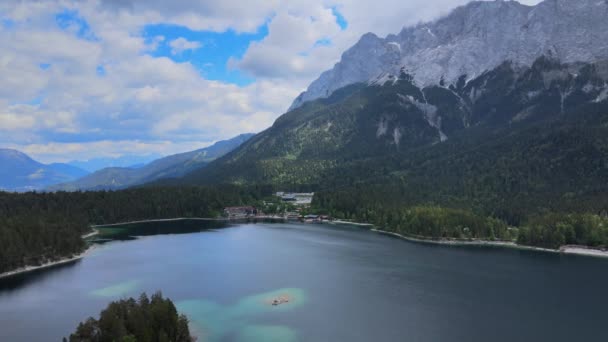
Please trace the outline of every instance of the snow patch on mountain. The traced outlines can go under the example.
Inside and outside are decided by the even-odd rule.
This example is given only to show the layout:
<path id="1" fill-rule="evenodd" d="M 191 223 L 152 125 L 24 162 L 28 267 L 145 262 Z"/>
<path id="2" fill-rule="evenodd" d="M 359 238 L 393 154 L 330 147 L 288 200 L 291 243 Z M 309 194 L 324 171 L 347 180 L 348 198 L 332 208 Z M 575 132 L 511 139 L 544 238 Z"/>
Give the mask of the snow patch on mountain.
<path id="1" fill-rule="evenodd" d="M 399 147 L 400 142 L 402 137 L 401 129 L 398 127 L 396 127 L 393 132 L 393 139 L 396 146 Z"/>
<path id="2" fill-rule="evenodd" d="M 379 138 L 387 134 L 388 128 L 389 123 L 387 119 L 383 117 L 380 121 L 376 132 L 376 137 Z"/>
<path id="3" fill-rule="evenodd" d="M 604 101 L 608 99 L 608 87 L 606 87 L 599 95 L 594 101 L 595 103 L 599 103 Z"/>
<path id="4" fill-rule="evenodd" d="M 394 75 L 390 73 L 382 73 L 376 78 L 368 82 L 368 85 L 372 85 L 383 86 L 388 84 L 393 85 L 395 85 L 399 80 L 399 78 Z"/>
<path id="5" fill-rule="evenodd" d="M 442 130 L 442 119 L 438 112 L 438 108 L 435 106 L 425 101 L 425 103 L 421 102 L 417 100 L 413 97 L 409 95 L 406 96 L 401 94 L 397 94 L 400 99 L 404 102 L 413 104 L 417 108 L 424 114 L 426 120 L 429 124 L 433 128 L 437 129 L 441 143 L 448 140 L 447 136 Z M 421 93 L 424 95 L 424 92 Z"/>

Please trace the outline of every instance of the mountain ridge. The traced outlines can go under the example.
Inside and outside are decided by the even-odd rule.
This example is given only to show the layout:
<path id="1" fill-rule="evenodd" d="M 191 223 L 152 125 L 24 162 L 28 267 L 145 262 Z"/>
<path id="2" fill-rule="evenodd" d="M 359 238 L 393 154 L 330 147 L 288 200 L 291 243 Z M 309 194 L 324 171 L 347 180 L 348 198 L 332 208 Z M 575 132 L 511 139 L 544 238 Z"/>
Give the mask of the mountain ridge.
<path id="1" fill-rule="evenodd" d="M 61 163 L 45 164 L 39 162 L 22 152 L 12 149 L 0 149 L 0 165 L 3 165 L 0 169 L 0 189 L 19 192 L 43 189 L 45 187 L 52 184 L 73 180 L 89 173 L 79 168 L 66 164 Z"/>
<path id="2" fill-rule="evenodd" d="M 343 54 L 340 61 L 331 69 L 326 71 L 295 99 L 290 109 L 294 109 L 311 100 L 327 97 L 334 91 L 350 84 L 371 81 L 386 74 L 397 76 L 403 71 L 413 76 L 416 84 L 422 87 L 441 83 L 454 84 L 464 75 L 470 80 L 508 60 L 518 65 L 529 66 L 540 56 L 549 55 L 565 63 L 590 62 L 608 58 L 608 46 L 601 43 L 608 41 L 608 1 L 588 0 L 573 1 L 567 0 L 546 0 L 534 6 L 527 6 L 514 1 L 475 1 L 455 9 L 448 15 L 431 22 L 404 28 L 400 33 L 381 38 L 372 33 L 367 33 L 352 47 Z"/>
<path id="3" fill-rule="evenodd" d="M 576 119 L 575 113 L 588 106 L 595 114 L 597 107 L 604 108 L 608 102 L 608 61 L 563 64 L 551 57 L 540 57 L 529 68 L 506 62 L 468 82 L 462 80 L 455 85 L 419 87 L 411 75 L 404 73 L 392 80 L 370 84 L 359 83 L 336 91 L 330 97 L 309 102 L 277 119 L 273 126 L 225 156 L 213 162 L 206 168 L 187 175 L 181 182 L 190 184 L 194 183 L 273 184 L 280 187 L 293 188 L 312 186 L 330 189 L 336 185 L 363 182 L 370 178 L 403 171 L 403 166 L 390 160 L 409 160 L 417 150 L 432 152 L 441 149 L 441 145 L 471 140 L 481 143 L 488 139 L 500 139 L 540 123 L 552 130 L 550 123 L 557 122 L 561 125 Z M 579 122 L 588 130 L 595 129 L 589 121 Z M 495 131 L 503 132 L 496 137 L 491 134 Z M 497 152 L 504 147 L 496 146 Z"/>
<path id="4" fill-rule="evenodd" d="M 188 152 L 172 155 L 157 159 L 143 166 L 137 168 L 113 167 L 105 168 L 97 171 L 72 182 L 55 185 L 47 189 L 52 191 L 101 190 L 109 190 L 120 189 L 155 181 L 161 179 L 179 177 L 204 166 L 209 162 L 227 153 L 252 137 L 254 134 L 243 134 L 228 140 L 220 141 L 208 147 Z"/>
<path id="5" fill-rule="evenodd" d="M 67 162 L 66 164 L 74 166 L 92 173 L 102 169 L 111 167 L 132 168 L 142 166 L 162 157 L 162 155 L 156 154 L 150 154 L 148 155 L 125 155 L 118 157 L 97 157 L 86 160 L 72 160 Z"/>

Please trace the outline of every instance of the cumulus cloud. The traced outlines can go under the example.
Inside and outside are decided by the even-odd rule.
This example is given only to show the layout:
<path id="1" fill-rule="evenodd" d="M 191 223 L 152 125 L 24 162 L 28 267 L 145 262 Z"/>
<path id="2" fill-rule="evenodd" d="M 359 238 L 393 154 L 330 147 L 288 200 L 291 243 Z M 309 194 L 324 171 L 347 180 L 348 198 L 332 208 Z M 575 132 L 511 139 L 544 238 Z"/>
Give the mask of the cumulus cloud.
<path id="1" fill-rule="evenodd" d="M 98 0 L 98 7 L 111 12 L 143 18 L 148 23 L 167 23 L 185 26 L 195 30 L 225 31 L 232 28 L 238 32 L 254 32 L 271 16 L 282 1 L 278 0 L 250 0 L 246 1 L 232 0 L 221 1 L 213 0 L 174 0 L 170 1 L 162 0 Z"/>
<path id="2" fill-rule="evenodd" d="M 203 46 L 200 42 L 190 41 L 182 37 L 176 39 L 171 41 L 169 44 L 170 45 L 172 54 L 175 55 L 183 53 L 185 51 L 190 50 L 194 50 L 198 49 Z"/>
<path id="3" fill-rule="evenodd" d="M 408 1 L 378 0 L 373 2 L 354 0 L 253 0 L 249 1 L 181 0 L 60 0 L 38 1 L 4 0 L 0 5 L 0 146 L 18 148 L 37 157 L 60 160 L 86 159 L 100 155 L 147 153 L 169 154 L 202 147 L 212 142 L 246 132 L 258 132 L 268 127 L 312 80 L 339 60 L 341 53 L 355 42 L 365 32 L 372 31 L 380 35 L 397 32 L 404 26 L 433 19 L 467 0 Z M 154 24 L 173 24 L 197 31 L 252 33 L 267 25 L 268 34 L 262 40 L 252 42 L 241 56 L 230 59 L 229 67 L 254 76 L 255 82 L 244 86 L 205 79 L 191 62 L 176 62 L 168 56 L 151 56 L 160 46 L 167 43 L 173 55 L 200 48 L 203 44 L 182 37 L 168 41 L 165 36 L 144 37 L 144 27 Z M 336 22 L 335 9 L 349 22 L 345 31 Z M 58 25 L 56 14 L 68 12 L 67 18 Z"/>
<path id="4" fill-rule="evenodd" d="M 25 116 L 8 112 L 10 113 L 0 113 L 0 129 L 12 131 L 13 130 L 30 129 L 34 127 L 35 123 L 35 119 L 30 116 Z"/>
<path id="5" fill-rule="evenodd" d="M 331 9 L 320 5 L 310 6 L 305 11 L 293 11 L 286 9 L 278 13 L 269 24 L 269 34 L 262 41 L 252 43 L 244 57 L 240 60 L 233 59 L 229 62 L 231 67 L 245 70 L 254 76 L 265 78 L 304 78 L 308 79 L 312 76 L 318 74 L 321 67 L 328 64 L 319 55 L 319 51 L 328 50 L 335 53 L 335 48 L 324 46 L 318 43 L 324 41 L 329 42 L 337 36 L 341 30 Z"/>

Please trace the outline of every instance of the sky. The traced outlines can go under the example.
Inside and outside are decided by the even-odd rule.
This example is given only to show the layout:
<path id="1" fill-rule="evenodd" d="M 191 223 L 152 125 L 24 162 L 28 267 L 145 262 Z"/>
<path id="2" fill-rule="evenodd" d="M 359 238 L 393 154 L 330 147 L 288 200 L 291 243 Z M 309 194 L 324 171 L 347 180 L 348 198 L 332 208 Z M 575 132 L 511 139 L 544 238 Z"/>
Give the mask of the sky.
<path id="1" fill-rule="evenodd" d="M 2 0 L 0 7 L 0 147 L 18 149 L 45 163 L 131 155 L 166 155 L 197 149 L 242 133 L 259 132 L 272 125 L 275 119 L 285 112 L 295 97 L 323 72 L 339 61 L 341 54 L 367 32 L 373 32 L 380 36 L 399 32 L 403 27 L 435 19 L 468 0 L 247 0 L 56 0 L 40 1 Z M 527 0 L 522 3 L 533 4 L 539 0 Z"/>

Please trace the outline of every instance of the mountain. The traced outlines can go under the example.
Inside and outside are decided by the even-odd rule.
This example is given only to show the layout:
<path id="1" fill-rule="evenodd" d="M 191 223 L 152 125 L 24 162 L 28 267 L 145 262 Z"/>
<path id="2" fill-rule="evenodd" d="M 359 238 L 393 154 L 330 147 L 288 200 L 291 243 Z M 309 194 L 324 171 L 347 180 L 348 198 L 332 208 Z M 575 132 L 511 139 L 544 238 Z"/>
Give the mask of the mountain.
<path id="1" fill-rule="evenodd" d="M 59 164 L 59 163 L 47 165 L 37 162 L 25 154 L 16 150 L 8 149 L 0 149 L 0 179 L 0 189 L 12 191 L 26 191 L 42 189 L 50 185 L 70 181 L 86 175 L 87 171 L 65 164 Z"/>
<path id="2" fill-rule="evenodd" d="M 194 151 L 173 155 L 158 159 L 146 165 L 138 167 L 121 168 L 117 167 L 105 168 L 77 180 L 67 183 L 56 185 L 48 189 L 53 191 L 64 190 L 71 191 L 84 190 L 119 189 L 154 181 L 161 179 L 180 177 L 190 172 L 203 167 L 208 163 L 224 155 L 248 140 L 254 135 L 252 134 L 243 134 L 229 140 L 217 142 L 212 146 Z"/>
<path id="3" fill-rule="evenodd" d="M 527 6 L 514 1 L 477 1 L 456 9 L 447 16 L 433 22 L 405 28 L 398 34 L 380 38 L 372 33 L 365 34 L 357 44 L 344 53 L 340 61 L 330 70 L 325 72 L 315 81 L 293 103 L 292 110 L 311 100 L 327 97 L 337 90 L 351 84 L 395 77 L 403 71 L 412 76 L 418 86 L 423 87 L 441 84 L 454 85 L 464 76 L 466 80 L 471 80 L 509 60 L 517 66 L 529 66 L 542 55 L 550 56 L 564 63 L 591 62 L 608 58 L 608 0 L 546 0 L 534 6 Z"/>
<path id="4" fill-rule="evenodd" d="M 128 155 L 112 158 L 109 157 L 105 158 L 94 158 L 87 160 L 74 160 L 67 163 L 68 164 L 88 171 L 91 173 L 102 169 L 111 167 L 128 168 L 134 168 L 143 166 L 157 159 L 161 158 L 161 155 L 156 154 L 144 155 L 146 156 L 134 155 Z"/>
<path id="5" fill-rule="evenodd" d="M 69 164 L 63 163 L 52 163 L 48 165 L 48 167 L 57 172 L 65 175 L 73 179 L 78 179 L 90 173 L 88 171 Z"/>
<path id="6" fill-rule="evenodd" d="M 467 144 L 487 145 L 490 140 L 502 141 L 503 137 L 541 125 L 548 125 L 547 130 L 556 130 L 555 125 L 579 125 L 590 132 L 600 131 L 605 128 L 594 123 L 608 113 L 608 62 L 563 64 L 553 58 L 541 57 L 528 68 L 508 61 L 467 82 L 463 76 L 456 85 L 434 85 L 420 88 L 412 76 L 403 72 L 398 78 L 371 84 L 355 84 L 335 92 L 328 98 L 310 102 L 280 117 L 271 128 L 261 133 L 228 155 L 184 178 L 186 183 L 262 183 L 290 186 L 322 185 L 329 187 L 339 184 L 348 184 L 386 175 L 396 171 L 404 172 L 404 162 L 421 153 L 447 159 L 459 150 L 451 150 L 444 155 L 436 155 L 434 151 Z M 593 114 L 598 118 L 581 120 Z M 603 157 L 604 149 L 599 147 L 598 153 Z M 495 154 L 503 153 L 497 145 Z M 419 163 L 426 163 L 425 158 L 420 158 Z M 561 157 L 558 149 L 555 158 Z"/>

